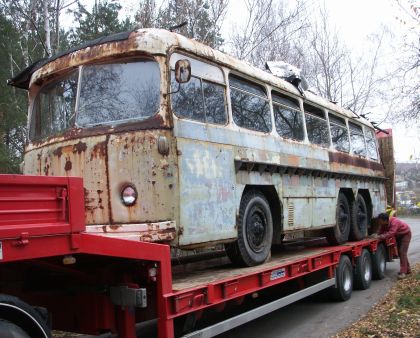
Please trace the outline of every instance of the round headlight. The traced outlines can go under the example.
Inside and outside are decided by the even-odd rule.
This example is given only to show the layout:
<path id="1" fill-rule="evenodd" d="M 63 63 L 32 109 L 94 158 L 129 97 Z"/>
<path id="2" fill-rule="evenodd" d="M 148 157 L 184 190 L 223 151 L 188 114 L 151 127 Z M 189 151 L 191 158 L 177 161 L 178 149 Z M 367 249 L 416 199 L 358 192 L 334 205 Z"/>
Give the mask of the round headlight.
<path id="1" fill-rule="evenodd" d="M 123 204 L 127 206 L 131 206 L 136 202 L 137 198 L 137 192 L 133 186 L 127 186 L 123 188 L 121 193 L 121 197 Z"/>

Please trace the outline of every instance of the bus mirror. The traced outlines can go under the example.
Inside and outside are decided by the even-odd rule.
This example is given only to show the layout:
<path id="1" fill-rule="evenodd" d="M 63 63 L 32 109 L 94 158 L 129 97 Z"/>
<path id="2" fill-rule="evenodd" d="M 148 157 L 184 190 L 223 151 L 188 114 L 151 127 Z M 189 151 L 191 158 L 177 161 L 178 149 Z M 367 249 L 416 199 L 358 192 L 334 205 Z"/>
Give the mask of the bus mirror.
<path id="1" fill-rule="evenodd" d="M 186 83 L 190 80 L 191 76 L 191 65 L 189 60 L 183 59 L 182 60 L 178 60 L 175 65 L 175 77 L 177 82 L 180 83 Z"/>

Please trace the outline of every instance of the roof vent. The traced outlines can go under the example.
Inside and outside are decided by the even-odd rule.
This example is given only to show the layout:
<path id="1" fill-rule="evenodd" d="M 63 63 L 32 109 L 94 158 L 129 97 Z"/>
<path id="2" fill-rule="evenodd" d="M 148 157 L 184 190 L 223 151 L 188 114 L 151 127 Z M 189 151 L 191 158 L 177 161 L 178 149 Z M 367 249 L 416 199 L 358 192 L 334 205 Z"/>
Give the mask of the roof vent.
<path id="1" fill-rule="evenodd" d="M 304 95 L 304 91 L 308 89 L 309 87 L 308 83 L 304 76 L 301 73 L 301 69 L 298 68 L 292 65 L 282 61 L 266 61 L 266 68 L 274 75 L 287 81 L 295 86 L 303 96 Z"/>

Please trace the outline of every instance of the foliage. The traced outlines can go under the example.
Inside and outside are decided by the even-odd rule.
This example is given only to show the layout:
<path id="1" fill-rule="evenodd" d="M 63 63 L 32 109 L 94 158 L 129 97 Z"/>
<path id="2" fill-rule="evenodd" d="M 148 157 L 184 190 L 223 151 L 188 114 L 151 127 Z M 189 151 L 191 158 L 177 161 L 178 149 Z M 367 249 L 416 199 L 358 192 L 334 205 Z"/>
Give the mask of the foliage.
<path id="1" fill-rule="evenodd" d="M 102 0 L 96 1 L 90 12 L 85 6 L 78 2 L 77 6 L 77 10 L 72 11 L 74 17 L 74 21 L 78 23 L 77 27 L 71 29 L 69 34 L 70 44 L 74 46 L 97 38 L 120 32 L 129 30 L 132 25 L 128 18 L 122 21 L 118 20 L 118 14 L 122 7 L 118 1 L 114 0 Z"/>
<path id="2" fill-rule="evenodd" d="M 18 172 L 19 168 L 19 164 L 22 160 L 23 147 L 25 142 L 26 126 L 26 97 L 17 91 L 7 86 L 6 81 L 14 75 L 16 69 L 16 65 L 22 64 L 23 60 L 21 55 L 20 46 L 16 44 L 20 37 L 19 32 L 10 17 L 5 15 L 4 7 L 0 9 L 0 35 L 2 38 L 0 41 L 0 63 L 7 66 L 0 67 L 0 135 L 1 139 L 0 146 L 0 173 L 9 173 Z"/>
<path id="3" fill-rule="evenodd" d="M 156 8 L 156 2 L 153 0 L 142 0 L 139 4 L 139 9 L 135 17 L 138 27 L 144 27 L 148 28 L 153 27 L 162 28 L 176 31 L 176 32 L 206 44 L 215 48 L 220 47 L 224 41 L 220 32 L 222 22 L 226 13 L 228 0 L 168 0 L 163 2 L 159 9 Z"/>

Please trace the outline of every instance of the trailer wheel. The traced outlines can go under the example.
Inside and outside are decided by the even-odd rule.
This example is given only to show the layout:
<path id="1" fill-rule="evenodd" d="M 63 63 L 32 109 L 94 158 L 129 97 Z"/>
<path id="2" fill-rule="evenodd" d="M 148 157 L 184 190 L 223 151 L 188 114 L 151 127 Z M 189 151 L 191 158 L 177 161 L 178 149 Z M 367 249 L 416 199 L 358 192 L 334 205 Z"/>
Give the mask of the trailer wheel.
<path id="1" fill-rule="evenodd" d="M 5 338 L 30 338 L 30 336 L 23 330 L 18 326 L 14 324 L 11 322 L 1 319 L 0 320 L 0 337 Z"/>
<path id="2" fill-rule="evenodd" d="M 369 214 L 366 203 L 362 195 L 358 194 L 355 200 L 353 201 L 351 211 L 351 230 L 350 235 L 353 240 L 361 240 L 367 236 L 368 226 L 368 214 Z"/>
<path id="3" fill-rule="evenodd" d="M 226 245 L 226 252 L 233 263 L 245 266 L 254 266 L 262 263 L 266 260 L 270 253 L 273 233 L 273 223 L 269 203 L 263 194 L 255 190 L 250 190 L 244 194 L 241 201 L 238 220 L 237 219 L 238 233 L 238 237 L 237 241 Z"/>
<path id="4" fill-rule="evenodd" d="M 354 284 L 355 288 L 360 290 L 364 290 L 369 288 L 372 280 L 372 261 L 370 253 L 367 249 L 363 249 L 360 257 L 358 257 L 356 261 L 356 265 L 354 271 Z"/>
<path id="5" fill-rule="evenodd" d="M 372 253 L 372 263 L 373 279 L 377 280 L 381 280 L 385 277 L 386 267 L 386 255 L 385 248 L 383 244 L 379 244 L 375 253 Z"/>
<path id="6" fill-rule="evenodd" d="M 23 301 L 16 297 L 0 294 L 0 317 L 2 321 L 7 323 L 1 323 L 3 328 L 9 329 L 10 331 L 16 327 L 20 328 L 20 330 L 28 334 L 26 336 L 22 335 L 18 335 L 15 337 L 24 338 L 28 337 L 35 338 L 51 338 L 51 332 L 46 323 L 37 310 Z M 10 335 L 11 338 L 16 336 Z M 0 334 L 2 338 L 4 337 Z"/>
<path id="7" fill-rule="evenodd" d="M 348 200 L 344 193 L 340 192 L 337 199 L 336 214 L 336 224 L 334 227 L 327 229 L 327 241 L 332 245 L 342 244 L 348 240 L 350 231 L 351 224 L 350 219 L 350 209 Z"/>
<path id="8" fill-rule="evenodd" d="M 353 288 L 353 269 L 352 264 L 348 256 L 342 255 L 339 263 L 336 269 L 336 286 L 331 289 L 331 294 L 332 298 L 336 301 L 344 301 L 348 300 L 351 296 Z"/>

